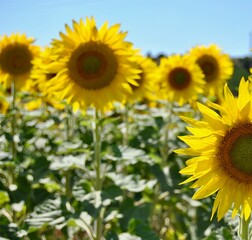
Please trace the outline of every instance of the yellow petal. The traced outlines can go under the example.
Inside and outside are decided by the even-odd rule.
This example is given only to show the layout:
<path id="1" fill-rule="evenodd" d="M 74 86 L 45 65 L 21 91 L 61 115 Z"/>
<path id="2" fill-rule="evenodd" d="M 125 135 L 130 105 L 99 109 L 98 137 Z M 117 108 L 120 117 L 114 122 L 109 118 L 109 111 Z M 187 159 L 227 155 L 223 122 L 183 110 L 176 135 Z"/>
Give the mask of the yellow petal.
<path id="1" fill-rule="evenodd" d="M 226 83 L 224 87 L 224 92 L 225 104 L 226 104 L 228 109 L 227 109 L 230 113 L 231 117 L 232 116 L 234 122 L 237 119 L 238 113 L 237 103 L 232 93 L 228 87 Z"/>
<path id="2" fill-rule="evenodd" d="M 243 78 L 242 78 L 239 85 L 238 96 L 238 107 L 240 111 L 246 106 L 249 101 L 250 103 L 250 96 L 248 86 L 248 81 L 244 81 L 246 80 Z"/>
<path id="3" fill-rule="evenodd" d="M 216 112 L 211 109 L 200 103 L 197 104 L 197 105 L 204 118 L 212 129 L 223 129 L 225 128 L 221 118 Z"/>

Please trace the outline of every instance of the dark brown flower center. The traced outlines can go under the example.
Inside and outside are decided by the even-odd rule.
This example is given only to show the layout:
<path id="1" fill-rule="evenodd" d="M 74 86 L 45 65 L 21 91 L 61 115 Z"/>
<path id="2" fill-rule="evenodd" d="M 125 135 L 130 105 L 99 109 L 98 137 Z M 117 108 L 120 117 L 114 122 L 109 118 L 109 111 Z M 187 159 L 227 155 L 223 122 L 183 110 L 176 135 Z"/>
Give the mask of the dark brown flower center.
<path id="1" fill-rule="evenodd" d="M 182 90 L 187 88 L 190 84 L 192 79 L 190 73 L 185 68 L 181 67 L 176 67 L 178 68 L 175 68 L 169 73 L 168 78 L 169 85 L 173 86 L 171 87 L 177 90 Z"/>
<path id="2" fill-rule="evenodd" d="M 26 45 L 24 44 L 19 44 L 15 43 L 17 44 L 11 44 L 2 49 L 0 53 L 0 68 L 5 72 L 14 75 L 19 75 L 28 73 L 31 69 L 32 65 L 31 63 L 32 59 L 32 55 L 30 51 Z"/>
<path id="3" fill-rule="evenodd" d="M 218 153 L 218 157 L 220 161 L 221 165 L 228 174 L 233 178 L 239 181 L 247 183 L 252 181 L 252 123 L 242 123 L 244 124 L 239 124 L 231 129 L 231 130 L 227 132 L 220 145 Z"/>
<path id="4" fill-rule="evenodd" d="M 48 80 L 48 81 L 53 78 L 58 74 L 54 73 L 47 73 L 46 76 L 46 80 Z"/>
<path id="5" fill-rule="evenodd" d="M 99 44 L 94 42 L 90 42 L 85 44 L 82 44 L 75 50 L 73 52 L 68 63 L 69 74 L 72 79 L 81 87 L 87 89 L 100 89 L 109 85 L 113 80 L 117 72 L 117 60 L 115 55 L 113 51 L 108 46 L 104 44 Z"/>
<path id="6" fill-rule="evenodd" d="M 204 55 L 198 59 L 197 64 L 199 65 L 203 72 L 204 73 L 206 82 L 210 82 L 216 80 L 216 79 L 218 75 L 219 71 L 218 63 L 214 57 L 209 55 Z"/>
<path id="7" fill-rule="evenodd" d="M 107 64 L 106 60 L 103 54 L 100 53 L 95 51 L 88 51 L 90 52 L 85 52 L 80 55 L 77 60 L 77 66 L 78 72 L 83 78 L 94 79 L 101 76 L 104 72 L 106 70 Z"/>

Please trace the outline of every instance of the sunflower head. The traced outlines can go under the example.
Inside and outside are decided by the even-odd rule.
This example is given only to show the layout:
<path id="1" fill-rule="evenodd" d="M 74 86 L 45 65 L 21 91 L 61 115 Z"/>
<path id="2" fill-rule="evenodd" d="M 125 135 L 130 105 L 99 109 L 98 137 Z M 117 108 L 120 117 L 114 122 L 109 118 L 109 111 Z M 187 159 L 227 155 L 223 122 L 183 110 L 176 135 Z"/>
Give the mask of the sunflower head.
<path id="1" fill-rule="evenodd" d="M 203 92 L 203 88 L 204 84 L 202 71 L 199 67 L 189 55 L 174 55 L 162 58 L 160 64 L 160 69 L 161 89 L 163 93 L 164 98 L 169 99 L 167 100 L 177 102 L 180 106 L 187 102 L 191 103 L 197 99 L 199 94 Z"/>
<path id="2" fill-rule="evenodd" d="M 53 91 L 51 92 L 47 92 L 46 90 L 46 86 L 51 79 L 55 78 L 57 74 L 57 73 L 56 69 L 55 71 L 51 70 L 50 73 L 46 68 L 47 65 L 52 64 L 57 60 L 57 54 L 55 54 L 55 52 L 53 48 L 47 47 L 42 50 L 38 56 L 34 58 L 33 62 L 33 69 L 31 73 L 31 78 L 33 84 L 29 91 L 35 93 L 36 97 L 37 98 L 33 101 L 29 102 L 26 106 L 28 110 L 33 110 L 40 107 L 42 103 L 47 103 L 45 104 L 50 105 L 59 110 L 61 110 L 65 108 L 65 104 L 61 103 L 57 96 Z"/>
<path id="3" fill-rule="evenodd" d="M 145 57 L 139 54 L 137 54 L 133 59 L 133 64 L 136 64 L 136 68 L 139 69 L 139 73 L 138 73 L 136 81 L 137 85 L 134 83 L 130 84 L 130 85 L 132 89 L 132 93 L 127 96 L 127 100 L 125 101 L 135 102 L 133 101 L 149 100 L 153 100 L 157 98 L 156 96 L 158 89 L 159 85 L 158 82 L 159 80 L 157 76 L 157 69 L 158 71 L 157 65 L 153 60 L 147 57 Z"/>
<path id="4" fill-rule="evenodd" d="M 68 103 L 72 104 L 77 103 L 80 107 L 86 109 L 89 105 L 101 110 L 105 110 L 111 107 L 114 101 L 122 101 L 131 90 L 130 83 L 137 85 L 135 79 L 137 76 L 138 70 L 131 63 L 131 59 L 134 52 L 131 43 L 125 41 L 126 33 L 119 31 L 121 25 L 117 24 L 110 27 L 106 21 L 98 30 L 94 18 L 86 18 L 86 23 L 81 19 L 79 22 L 73 21 L 72 28 L 66 25 L 66 33 L 60 33 L 60 38 L 53 41 L 52 45 L 58 58 L 55 61 L 45 67 L 48 73 L 57 73 L 55 77 L 50 80 L 46 86 L 48 92 L 54 92 L 62 99 L 66 99 Z"/>
<path id="5" fill-rule="evenodd" d="M 192 187 L 197 189 L 193 197 L 195 199 L 199 199 L 204 198 L 216 193 L 214 204 L 212 212 L 212 218 L 216 211 L 217 215 L 219 221 L 231 208 L 233 217 L 238 213 L 247 220 L 251 216 L 252 203 L 251 199 L 252 191 L 252 150 L 251 146 L 252 142 L 252 95 L 249 89 L 249 82 L 242 79 L 240 83 L 237 98 L 234 97 L 226 84 L 224 88 L 224 98 L 223 105 L 218 105 L 209 101 L 209 107 L 198 103 L 198 107 L 203 116 L 203 120 L 199 121 L 184 117 L 183 118 L 189 125 L 188 129 L 193 135 L 179 137 L 190 147 L 183 149 L 176 150 L 177 153 L 193 156 L 186 163 L 187 166 L 181 170 L 181 174 L 191 175 L 184 183 L 195 181 Z"/>
<path id="6" fill-rule="evenodd" d="M 204 79 L 206 83 L 205 88 L 204 94 L 208 97 L 218 97 L 222 95 L 222 90 L 224 85 L 226 81 L 230 79 L 233 73 L 233 63 L 229 56 L 223 53 L 220 48 L 216 45 L 212 44 L 213 45 L 206 46 L 200 45 L 195 47 L 190 50 L 190 55 L 194 56 L 196 62 L 202 70 L 204 75 Z"/>
<path id="7" fill-rule="evenodd" d="M 36 89 L 42 96 L 48 95 L 48 92 L 46 92 L 46 87 L 45 87 L 48 81 L 49 81 L 57 75 L 57 70 L 52 71 L 54 70 L 48 71 L 45 66 L 52 64 L 57 60 L 57 56 L 55 53 L 54 49 L 49 47 L 47 47 L 42 50 L 38 56 L 34 58 L 33 62 L 33 69 L 31 72 L 31 78 L 33 81 L 33 89 Z"/>
<path id="8" fill-rule="evenodd" d="M 17 89 L 19 89 L 25 86 L 30 76 L 31 71 L 33 66 L 32 61 L 39 52 L 39 47 L 33 45 L 35 39 L 28 38 L 23 34 L 13 34 L 10 36 L 3 35 L 0 39 L 0 79 L 1 83 L 6 87 L 4 88 L 9 88 L 12 82 L 14 82 Z"/>

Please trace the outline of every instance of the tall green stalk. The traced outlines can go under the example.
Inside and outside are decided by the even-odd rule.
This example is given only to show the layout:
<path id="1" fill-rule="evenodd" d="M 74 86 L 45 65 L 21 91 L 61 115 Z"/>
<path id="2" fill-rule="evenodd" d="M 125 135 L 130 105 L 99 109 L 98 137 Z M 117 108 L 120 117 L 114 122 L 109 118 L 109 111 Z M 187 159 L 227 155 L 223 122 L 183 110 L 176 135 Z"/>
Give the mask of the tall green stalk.
<path id="1" fill-rule="evenodd" d="M 96 176 L 95 183 L 95 188 L 97 192 L 103 191 L 102 190 L 102 184 L 101 165 L 101 128 L 99 112 L 95 109 L 93 125 L 93 129 L 94 149 L 94 163 Z M 102 210 L 100 210 L 98 214 L 97 218 L 95 222 L 95 226 L 96 240 L 100 240 L 102 239 L 103 225 L 103 214 L 104 214 Z"/>
<path id="2" fill-rule="evenodd" d="M 69 169 L 65 172 L 65 191 L 66 197 L 69 203 L 71 201 L 72 195 L 72 188 L 71 183 L 72 171 L 73 170 Z"/>
<path id="3" fill-rule="evenodd" d="M 244 217 L 240 217 L 239 235 L 241 240 L 248 240 L 250 239 L 249 232 L 249 228 L 250 218 L 247 220 L 246 221 Z"/>
<path id="4" fill-rule="evenodd" d="M 123 133 L 123 138 L 122 143 L 125 147 L 126 146 L 128 145 L 128 141 L 129 127 L 129 115 L 130 105 L 127 103 L 126 103 L 124 108 L 123 115 L 123 121 L 125 125 L 125 131 Z"/>
<path id="5" fill-rule="evenodd" d="M 169 155 L 169 143 L 168 145 L 169 137 L 169 131 L 171 122 L 172 108 L 173 107 L 172 103 L 167 103 L 165 107 L 166 112 L 167 110 L 168 115 L 166 119 L 164 119 L 164 125 L 161 130 L 162 138 L 163 140 L 160 149 L 162 160 L 162 166 L 165 166 L 166 164 L 167 159 Z"/>
<path id="6" fill-rule="evenodd" d="M 73 136 L 74 127 L 75 119 L 72 109 L 73 108 L 69 105 L 67 105 L 65 109 L 66 116 L 65 120 L 66 124 L 65 122 L 66 128 L 65 127 L 66 136 L 66 140 L 69 141 L 70 141 Z"/>
<path id="7" fill-rule="evenodd" d="M 74 117 L 73 113 L 72 108 L 68 103 L 65 108 L 65 115 L 66 113 L 65 122 L 65 135 L 66 141 L 70 142 L 73 136 L 74 126 Z M 69 170 L 65 171 L 65 192 L 67 200 L 70 202 L 72 197 L 72 188 L 71 179 L 73 174 L 73 170 L 71 169 L 67 169 Z"/>
<path id="8" fill-rule="evenodd" d="M 12 97 L 10 118 L 11 130 L 11 135 L 10 152 L 12 160 L 12 164 L 9 167 L 9 171 L 10 179 L 9 184 L 15 184 L 16 180 L 15 171 L 15 163 L 17 160 L 17 152 L 15 139 L 17 124 L 16 125 L 17 120 L 17 116 L 16 111 L 17 111 L 16 106 L 16 89 L 14 81 L 13 81 L 11 85 L 11 97 Z"/>
<path id="9" fill-rule="evenodd" d="M 12 134 L 11 149 L 12 159 L 16 160 L 17 154 L 15 139 L 16 131 L 16 120 L 17 122 L 16 115 L 16 90 L 14 80 L 11 85 L 12 102 L 12 106 L 11 123 L 11 136 Z"/>

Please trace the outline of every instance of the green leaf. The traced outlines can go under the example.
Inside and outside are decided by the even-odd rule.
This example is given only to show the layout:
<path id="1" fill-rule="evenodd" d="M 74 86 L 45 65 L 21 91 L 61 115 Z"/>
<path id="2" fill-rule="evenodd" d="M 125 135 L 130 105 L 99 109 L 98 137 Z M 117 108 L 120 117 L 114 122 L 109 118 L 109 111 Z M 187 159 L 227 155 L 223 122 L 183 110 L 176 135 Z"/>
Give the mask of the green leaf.
<path id="1" fill-rule="evenodd" d="M 151 213 L 153 207 L 151 203 L 144 203 L 136 205 L 135 204 L 133 199 L 129 198 L 125 198 L 122 204 L 119 209 L 121 211 L 119 211 L 123 216 L 119 221 L 121 225 L 122 229 L 126 231 L 127 229 L 128 224 L 131 219 L 139 219 L 140 221 L 147 222 Z"/>
<path id="2" fill-rule="evenodd" d="M 152 180 L 148 181 L 143 179 L 140 179 L 140 177 L 132 174 L 133 175 L 128 175 L 113 173 L 115 172 L 109 172 L 111 173 L 107 173 L 107 175 L 115 184 L 116 185 L 131 192 L 139 192 L 143 191 L 146 187 L 151 186 L 156 183 L 156 180 Z"/>
<path id="3" fill-rule="evenodd" d="M 0 191 L 0 206 L 10 201 L 8 193 L 4 191 Z"/>
<path id="4" fill-rule="evenodd" d="M 0 154 L 0 159 L 1 161 L 9 158 L 10 157 L 10 153 L 1 151 Z M 0 164 L 1 164 L 1 163 L 0 162 Z"/>
<path id="5" fill-rule="evenodd" d="M 112 211 L 106 216 L 104 220 L 106 223 L 112 221 L 116 219 L 122 218 L 122 214 L 119 213 L 118 210 L 114 210 Z"/>
<path id="6" fill-rule="evenodd" d="M 129 165 L 133 165 L 139 162 L 143 162 L 152 165 L 154 161 L 142 150 L 140 149 L 133 148 L 126 146 L 118 146 L 116 149 L 113 145 L 111 148 L 114 154 L 115 155 L 107 155 L 105 156 L 106 158 L 111 160 L 118 161 L 120 160 L 125 166 Z"/>
<path id="7" fill-rule="evenodd" d="M 35 157 L 33 165 L 31 167 L 32 171 L 33 169 L 33 174 L 34 182 L 38 181 L 46 175 L 48 174 L 49 170 L 50 161 L 47 161 L 49 160 L 45 157 L 41 156 L 36 158 Z"/>
<path id="8" fill-rule="evenodd" d="M 119 236 L 119 240 L 141 240 L 142 238 L 138 236 L 129 234 L 130 233 L 121 233 Z"/>
<path id="9" fill-rule="evenodd" d="M 75 222 L 77 226 L 78 226 L 88 234 L 90 239 L 92 240 L 95 239 L 93 230 L 91 226 L 91 216 L 86 213 L 82 212 L 84 213 L 81 213 L 80 219 L 75 219 Z"/>
<path id="10" fill-rule="evenodd" d="M 138 219 L 131 219 L 129 225 L 129 233 L 134 234 L 140 237 L 144 240 L 159 240 L 159 238 L 157 234 L 151 229 L 147 223 L 145 223 Z"/>
<path id="11" fill-rule="evenodd" d="M 105 199 L 109 199 L 114 200 L 121 199 L 121 198 L 123 194 L 123 190 L 120 187 L 113 185 L 112 186 L 106 187 L 102 192 L 102 198 Z"/>
<path id="12" fill-rule="evenodd" d="M 164 173 L 159 164 L 154 164 L 154 165 L 150 167 L 151 172 L 152 172 L 157 179 L 159 184 L 160 184 L 161 191 L 163 192 L 170 191 L 171 189 L 171 188 L 168 184 L 166 175 Z"/>
<path id="13" fill-rule="evenodd" d="M 61 170 L 66 171 L 70 169 L 74 169 L 78 168 L 83 169 L 85 166 L 86 158 L 86 154 L 81 154 L 74 156 L 72 155 L 61 157 L 54 156 L 50 157 L 51 162 L 50 169 L 53 170 L 57 170 L 55 171 Z"/>
<path id="14" fill-rule="evenodd" d="M 119 236 L 113 231 L 108 231 L 105 236 L 105 239 L 108 240 L 121 240 L 117 237 Z"/>
<path id="15" fill-rule="evenodd" d="M 23 210 L 24 206 L 24 201 L 22 201 L 18 203 L 14 203 L 11 205 L 12 209 L 16 212 L 21 212 Z"/>
<path id="16" fill-rule="evenodd" d="M 33 212 L 31 213 L 29 218 L 27 219 L 26 220 L 26 224 L 27 222 L 29 226 L 39 228 L 45 225 L 52 224 L 52 225 L 55 224 L 56 225 L 65 221 L 65 219 L 62 219 L 62 209 L 60 208 L 61 204 L 61 200 L 59 199 L 54 199 L 56 200 L 49 199 L 40 205 L 36 206 Z M 59 217 L 61 221 L 57 221 L 57 220 Z"/>
<path id="17" fill-rule="evenodd" d="M 17 236 L 17 234 L 18 228 L 17 230 L 17 225 L 13 223 L 9 223 L 11 224 L 5 225 L 0 224 L 0 240 L 19 240 L 22 239 Z"/>
<path id="18" fill-rule="evenodd" d="M 52 192 L 56 192 L 56 191 L 60 192 L 61 190 L 61 185 L 56 182 L 52 181 L 51 178 L 42 178 L 44 179 L 40 179 L 39 183 L 43 185 L 46 190 L 51 193 Z M 34 187 L 38 187 L 37 188 L 39 187 L 35 185 Z"/>

